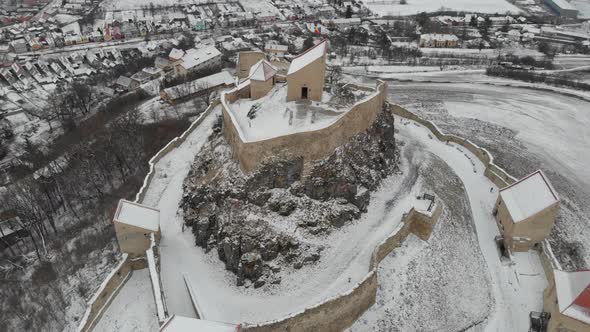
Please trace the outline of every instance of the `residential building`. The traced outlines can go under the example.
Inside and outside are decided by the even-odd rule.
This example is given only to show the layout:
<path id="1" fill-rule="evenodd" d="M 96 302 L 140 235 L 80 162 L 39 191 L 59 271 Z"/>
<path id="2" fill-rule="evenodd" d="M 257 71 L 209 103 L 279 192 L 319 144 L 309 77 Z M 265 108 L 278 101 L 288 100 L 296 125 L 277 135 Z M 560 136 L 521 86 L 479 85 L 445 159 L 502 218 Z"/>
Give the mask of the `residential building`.
<path id="1" fill-rule="evenodd" d="M 419 43 L 420 47 L 427 48 L 454 48 L 458 46 L 459 40 L 457 36 L 450 34 L 422 34 L 420 37 L 420 41 Z"/>
<path id="2" fill-rule="evenodd" d="M 512 251 L 527 251 L 548 236 L 553 226 L 559 210 L 559 199 L 554 189 L 542 171 L 538 170 L 511 185 L 501 189 L 493 213 L 497 222 L 506 249 Z"/>
<path id="3" fill-rule="evenodd" d="M 544 3 L 554 11 L 560 16 L 570 18 L 576 18 L 578 14 L 578 9 L 572 4 L 566 0 L 544 0 Z"/>
<path id="4" fill-rule="evenodd" d="M 117 80 L 115 84 L 118 89 L 118 90 L 129 91 L 137 89 L 140 85 L 140 83 L 128 77 L 121 75 Z"/>
<path id="5" fill-rule="evenodd" d="M 175 74 L 182 76 L 187 74 L 190 72 L 195 72 L 206 69 L 220 66 L 222 58 L 221 52 L 212 46 L 195 49 L 189 49 L 181 59 L 178 64 L 174 65 Z"/>
<path id="6" fill-rule="evenodd" d="M 234 82 L 233 76 L 226 71 L 221 71 L 221 72 L 198 79 L 165 89 L 160 92 L 161 99 L 166 101 L 172 105 L 192 97 L 206 93 L 210 93 L 214 90 L 227 87 L 233 86 Z"/>
<path id="7" fill-rule="evenodd" d="M 288 54 L 288 46 L 286 45 L 282 45 L 275 43 L 267 43 L 265 46 L 265 52 L 271 56 L 279 57 L 283 58 L 287 52 Z"/>
<path id="8" fill-rule="evenodd" d="M 304 52 L 292 60 L 287 75 L 287 83 L 288 87 L 287 96 L 287 101 L 306 99 L 317 101 L 321 101 L 324 87 L 325 67 L 327 48 L 327 42 L 324 40 Z"/>
<path id="9" fill-rule="evenodd" d="M 14 40 L 9 43 L 14 52 L 19 53 L 27 52 L 28 50 L 27 43 L 24 38 L 20 38 Z"/>

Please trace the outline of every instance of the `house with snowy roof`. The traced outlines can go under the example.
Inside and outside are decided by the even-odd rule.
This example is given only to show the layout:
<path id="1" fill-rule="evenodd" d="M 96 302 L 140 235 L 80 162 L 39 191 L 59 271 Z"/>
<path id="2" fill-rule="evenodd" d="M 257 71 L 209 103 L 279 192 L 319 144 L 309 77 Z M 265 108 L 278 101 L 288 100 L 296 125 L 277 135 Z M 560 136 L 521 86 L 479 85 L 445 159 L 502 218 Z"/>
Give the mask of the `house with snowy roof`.
<path id="1" fill-rule="evenodd" d="M 119 203 L 113 219 L 114 226 L 118 243 L 121 251 L 135 257 L 144 256 L 146 250 L 150 248 L 151 244 L 151 234 L 154 233 L 156 240 L 159 240 L 161 235 L 160 230 L 160 215 L 159 210 L 133 202 L 121 199 Z"/>
<path id="2" fill-rule="evenodd" d="M 321 101 L 322 95 L 324 88 L 324 81 L 326 65 L 327 42 L 324 40 L 312 47 L 293 59 L 289 67 L 287 75 L 287 84 L 288 88 L 287 95 L 287 101 L 306 99 L 317 101 Z"/>
<path id="3" fill-rule="evenodd" d="M 562 331 L 590 331 L 590 270 L 569 272 L 558 270 L 554 270 L 553 276 L 544 292 L 544 301 L 543 310 L 551 314 L 547 330 L 547 332 Z"/>
<path id="4" fill-rule="evenodd" d="M 503 238 L 504 244 L 507 250 L 516 251 L 527 251 L 547 237 L 553 226 L 559 210 L 559 199 L 556 192 L 545 175 L 541 170 L 538 170 L 511 185 L 501 189 L 493 213 Z"/>
<path id="5" fill-rule="evenodd" d="M 179 76 L 187 75 L 190 72 L 195 72 L 209 68 L 215 67 L 221 65 L 222 54 L 218 49 L 213 46 L 209 46 L 197 49 L 195 48 L 187 50 L 178 63 L 174 67 L 175 74 Z"/>

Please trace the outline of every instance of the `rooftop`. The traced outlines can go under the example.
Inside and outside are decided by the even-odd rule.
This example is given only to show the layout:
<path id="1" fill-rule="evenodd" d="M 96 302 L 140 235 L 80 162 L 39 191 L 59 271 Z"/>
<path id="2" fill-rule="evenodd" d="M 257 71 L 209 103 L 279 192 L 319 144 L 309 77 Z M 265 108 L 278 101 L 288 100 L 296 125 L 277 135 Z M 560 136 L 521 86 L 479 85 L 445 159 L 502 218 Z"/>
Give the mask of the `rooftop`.
<path id="1" fill-rule="evenodd" d="M 121 199 L 118 206 L 114 219 L 117 222 L 154 231 L 159 231 L 159 210 L 147 206 Z"/>
<path id="2" fill-rule="evenodd" d="M 291 64 L 288 71 L 288 75 L 292 74 L 298 71 L 306 66 L 310 64 L 314 61 L 324 56 L 327 50 L 327 45 L 326 41 L 323 41 L 310 48 L 292 60 Z"/>
<path id="3" fill-rule="evenodd" d="M 558 300 L 559 310 L 562 314 L 586 323 L 590 323 L 590 270 L 573 272 L 568 272 L 557 270 L 554 271 L 556 290 Z"/>
<path id="4" fill-rule="evenodd" d="M 266 81 L 275 75 L 278 69 L 265 59 L 262 59 L 250 68 L 249 79 L 260 81 Z"/>
<path id="5" fill-rule="evenodd" d="M 199 65 L 211 59 L 221 55 L 221 52 L 213 46 L 208 46 L 201 48 L 197 49 L 193 49 L 187 50 L 186 54 L 182 58 L 182 62 L 181 64 L 185 69 L 189 69 Z"/>
<path id="6" fill-rule="evenodd" d="M 234 79 L 231 74 L 226 71 L 221 71 L 221 72 L 201 78 L 175 86 L 168 88 L 164 89 L 164 92 L 173 100 L 199 92 L 203 90 L 221 85 L 230 85 L 234 83 Z"/>
<path id="7" fill-rule="evenodd" d="M 500 190 L 500 195 L 515 223 L 526 219 L 541 211 L 559 201 L 558 197 L 550 183 L 542 171 L 538 170 L 513 184 Z"/>

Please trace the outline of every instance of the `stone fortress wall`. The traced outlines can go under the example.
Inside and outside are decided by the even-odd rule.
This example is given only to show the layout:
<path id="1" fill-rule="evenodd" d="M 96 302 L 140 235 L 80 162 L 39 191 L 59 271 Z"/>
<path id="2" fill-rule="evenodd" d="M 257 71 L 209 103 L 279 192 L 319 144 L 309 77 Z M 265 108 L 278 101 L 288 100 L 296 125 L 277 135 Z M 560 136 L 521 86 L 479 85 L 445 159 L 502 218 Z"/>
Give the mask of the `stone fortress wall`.
<path id="1" fill-rule="evenodd" d="M 378 265 L 386 256 L 401 245 L 408 235 L 412 233 L 424 240 L 428 238 L 442 211 L 442 204 L 437 204 L 431 214 L 423 213 L 412 208 L 402 219 L 398 228 L 375 248 L 369 264 L 369 271 L 363 279 L 350 290 L 304 310 L 276 320 L 262 323 L 242 323 L 242 331 L 264 332 L 269 331 L 308 331 L 312 330 L 331 331 L 341 331 L 352 325 L 364 312 L 374 304 L 378 287 Z M 124 254 L 123 260 L 111 273 L 89 302 L 89 306 L 78 331 L 91 331 L 118 291 L 129 277 L 134 269 L 146 268 L 146 260 L 132 261 Z M 445 134 L 432 123 L 399 106 L 387 103 L 394 114 L 417 122 L 427 127 L 442 142 L 453 142 L 466 148 L 478 157 L 486 165 L 485 176 L 501 188 L 517 180 L 492 162 L 494 158 L 488 151 L 461 137 Z M 239 92 L 245 89 L 238 87 L 232 93 L 222 96 L 223 100 L 216 100 L 199 119 L 195 121 L 185 133 L 174 139 L 154 156 L 150 161 L 150 170 L 144 181 L 144 184 L 136 196 L 136 202 L 141 203 L 154 175 L 154 164 L 168 153 L 180 145 L 186 138 L 218 104 L 230 103 L 242 97 Z M 232 125 L 233 131 L 228 134 L 237 148 L 236 156 L 241 154 L 246 166 L 251 170 L 259 161 L 244 155 L 250 151 L 240 137 L 236 128 Z M 550 246 L 544 240 L 540 256 L 548 279 L 553 279 L 553 268 L 559 268 L 559 264 L 553 255 Z M 386 82 L 378 82 L 378 98 L 370 98 L 374 102 L 385 103 L 387 87 Z M 355 121 L 364 108 L 360 107 L 353 118 L 344 121 Z M 344 130 L 347 125 L 334 126 L 331 130 Z M 317 151 L 307 155 L 307 159 L 316 155 Z M 265 156 L 263 152 L 257 152 L 257 157 Z M 267 142 L 260 146 L 279 144 Z M 222 107 L 225 118 L 228 112 Z M 348 132 L 349 138 L 354 135 Z M 358 125 L 354 129 L 361 130 Z M 370 117 L 376 117 L 377 112 Z M 309 134 L 314 132 L 300 134 Z"/>
<path id="2" fill-rule="evenodd" d="M 378 79 L 374 93 L 352 106 L 350 110 L 332 124 L 319 130 L 296 133 L 248 143 L 230 110 L 231 104 L 244 96 L 245 86 L 240 86 L 221 95 L 221 100 L 223 116 L 223 127 L 224 135 L 233 152 L 233 156 L 239 163 L 243 171 L 248 173 L 255 169 L 264 159 L 273 156 L 290 154 L 299 156 L 303 156 L 305 162 L 321 159 L 327 157 L 339 146 L 346 142 L 352 137 L 365 131 L 372 125 L 385 103 L 387 95 L 387 83 Z"/>

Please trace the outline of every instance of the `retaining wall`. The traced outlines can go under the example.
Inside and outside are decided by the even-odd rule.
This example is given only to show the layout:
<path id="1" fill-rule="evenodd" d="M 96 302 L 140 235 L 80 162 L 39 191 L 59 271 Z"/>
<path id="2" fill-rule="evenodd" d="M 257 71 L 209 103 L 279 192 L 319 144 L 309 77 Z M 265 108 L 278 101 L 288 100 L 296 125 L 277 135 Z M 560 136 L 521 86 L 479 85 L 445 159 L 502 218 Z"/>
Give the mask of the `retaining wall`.
<path id="1" fill-rule="evenodd" d="M 464 138 L 457 136 L 443 133 L 435 124 L 430 121 L 421 118 L 415 114 L 397 105 L 392 104 L 388 104 L 394 114 L 414 121 L 426 127 L 442 142 L 451 142 L 460 145 L 468 150 L 472 153 L 484 164 L 485 168 L 484 175 L 500 188 L 505 187 L 517 181 L 517 179 L 513 177 L 500 167 L 494 164 L 492 155 L 485 149 Z"/>
<path id="2" fill-rule="evenodd" d="M 379 80 L 373 94 L 354 105 L 348 112 L 331 125 L 318 130 L 296 133 L 248 143 L 230 109 L 231 103 L 240 98 L 241 91 L 237 88 L 225 93 L 221 97 L 222 102 L 224 135 L 232 149 L 233 157 L 238 161 L 242 170 L 247 173 L 252 171 L 266 158 L 279 155 L 288 155 L 303 156 L 305 162 L 324 158 L 333 153 L 334 149 L 346 142 L 352 137 L 367 130 L 374 122 L 386 101 L 387 91 L 387 83 Z"/>
<path id="3" fill-rule="evenodd" d="M 493 162 L 493 156 L 485 149 L 480 147 L 468 140 L 454 135 L 445 134 L 432 122 L 421 118 L 415 114 L 397 105 L 387 103 L 394 114 L 414 121 L 426 127 L 440 140 L 444 142 L 453 142 L 462 146 L 474 154 L 484 164 L 485 168 L 484 175 L 500 188 L 513 184 L 517 179 L 512 176 L 506 171 Z M 541 244 L 539 252 L 540 257 L 545 274 L 548 281 L 553 280 L 553 270 L 562 268 L 553 254 L 551 247 L 546 239 Z"/>
<path id="4" fill-rule="evenodd" d="M 149 161 L 149 171 L 145 178 L 142 186 L 136 195 L 135 202 L 138 203 L 142 203 L 145 197 L 145 195 L 154 175 L 154 165 L 167 154 L 182 144 L 186 139 L 202 122 L 220 102 L 218 99 L 214 99 L 207 109 L 190 125 L 188 129 L 184 131 L 181 135 L 173 139 L 164 147 L 155 154 Z"/>
<path id="5" fill-rule="evenodd" d="M 93 296 L 88 302 L 88 307 L 82 320 L 78 328 L 78 332 L 82 332 L 91 331 L 99 320 L 102 315 L 116 295 L 131 275 L 133 270 L 133 266 L 132 261 L 127 254 L 123 254 L 123 259 L 112 271 L 107 277 Z"/>
<path id="6" fill-rule="evenodd" d="M 425 214 L 418 211 L 413 208 L 403 216 L 398 228 L 394 231 L 375 248 L 369 262 L 369 271 L 365 278 L 349 291 L 324 301 L 317 305 L 280 319 L 259 324 L 247 324 L 242 325 L 242 331 L 266 332 L 277 331 L 301 332 L 306 331 L 342 331 L 349 327 L 368 309 L 375 303 L 378 286 L 378 266 L 381 261 L 396 248 L 400 247 L 403 242 L 412 231 L 415 223 L 427 221 L 427 224 L 433 227 L 436 223 L 442 211 L 442 207 L 439 203 L 432 214 Z"/>

